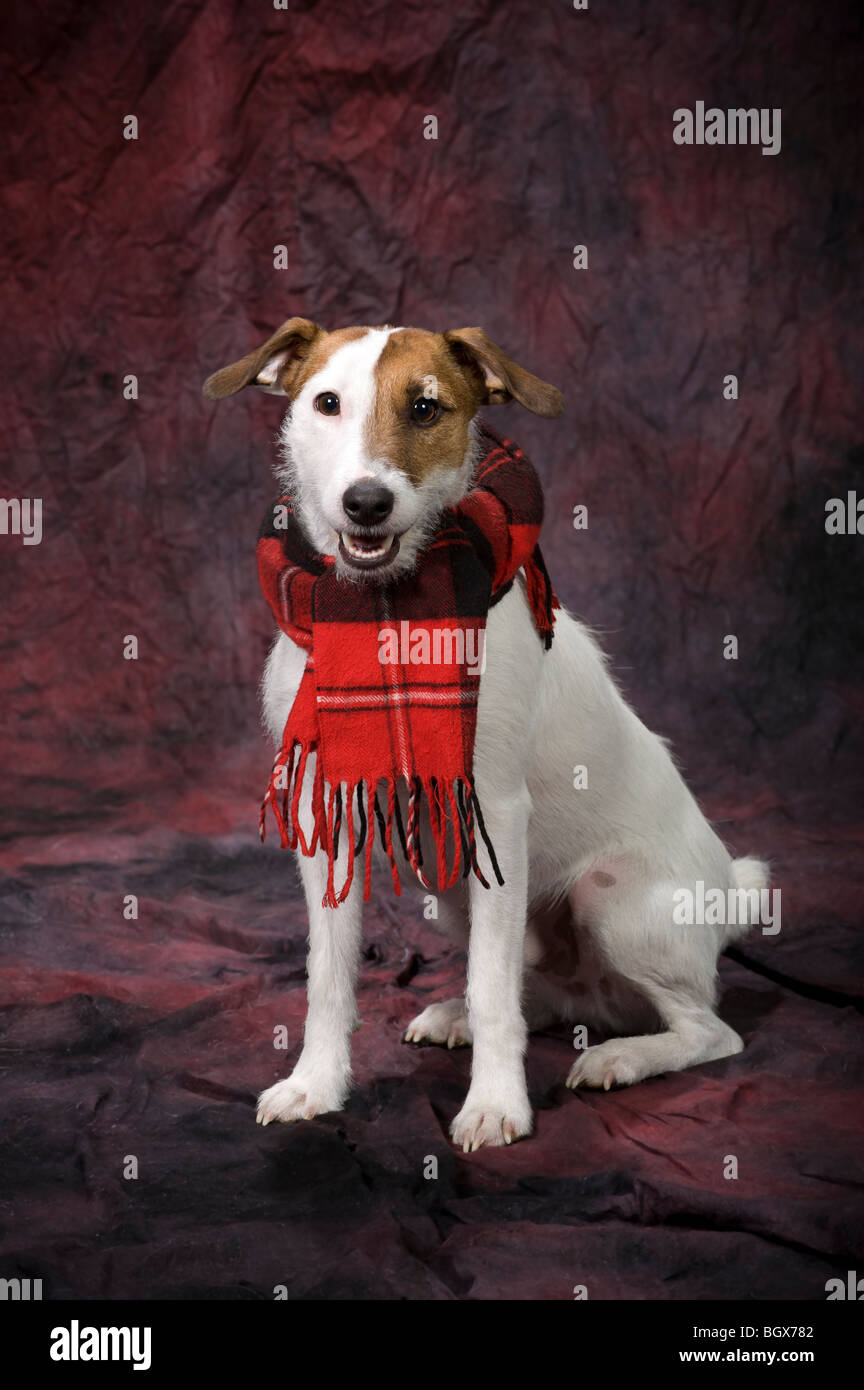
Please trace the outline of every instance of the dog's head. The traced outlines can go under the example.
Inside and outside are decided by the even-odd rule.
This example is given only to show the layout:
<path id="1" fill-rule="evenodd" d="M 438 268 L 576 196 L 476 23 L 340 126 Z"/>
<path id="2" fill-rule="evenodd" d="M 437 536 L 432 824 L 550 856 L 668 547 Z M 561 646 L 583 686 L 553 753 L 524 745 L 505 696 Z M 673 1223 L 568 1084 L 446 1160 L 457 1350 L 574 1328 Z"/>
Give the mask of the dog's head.
<path id="1" fill-rule="evenodd" d="M 328 332 L 307 319 L 291 318 L 254 352 L 210 376 L 203 387 L 206 398 L 217 400 L 252 384 L 291 401 L 280 432 L 281 476 L 294 495 L 298 519 L 318 552 L 335 556 L 339 572 L 349 578 L 390 579 L 409 570 L 445 507 L 456 504 L 469 488 L 477 457 L 473 420 L 480 406 L 516 400 L 538 416 L 557 416 L 564 407 L 560 392 L 515 363 L 478 328 L 459 329 L 441 334 L 410 328 L 354 327 Z"/>

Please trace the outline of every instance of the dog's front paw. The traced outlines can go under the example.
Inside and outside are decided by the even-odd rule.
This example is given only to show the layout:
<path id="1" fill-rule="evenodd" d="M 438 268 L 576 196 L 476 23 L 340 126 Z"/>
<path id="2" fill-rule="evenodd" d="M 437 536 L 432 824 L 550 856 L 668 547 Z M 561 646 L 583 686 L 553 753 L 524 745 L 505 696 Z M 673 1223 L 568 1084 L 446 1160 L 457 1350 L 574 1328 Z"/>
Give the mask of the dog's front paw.
<path id="1" fill-rule="evenodd" d="M 475 1102 L 469 1097 L 462 1109 L 452 1123 L 450 1132 L 454 1144 L 465 1152 L 471 1152 L 485 1145 L 490 1147 L 508 1145 L 532 1132 L 532 1116 L 530 1106 L 527 1102 L 511 1105 L 492 1102 L 486 1104 Z"/>
<path id="2" fill-rule="evenodd" d="M 344 1102 L 344 1088 L 333 1086 L 323 1086 L 319 1083 L 292 1077 L 277 1083 L 259 1095 L 256 1119 L 259 1124 L 266 1125 L 273 1121 L 288 1123 L 302 1119 L 311 1119 L 319 1115 L 340 1110 Z"/>

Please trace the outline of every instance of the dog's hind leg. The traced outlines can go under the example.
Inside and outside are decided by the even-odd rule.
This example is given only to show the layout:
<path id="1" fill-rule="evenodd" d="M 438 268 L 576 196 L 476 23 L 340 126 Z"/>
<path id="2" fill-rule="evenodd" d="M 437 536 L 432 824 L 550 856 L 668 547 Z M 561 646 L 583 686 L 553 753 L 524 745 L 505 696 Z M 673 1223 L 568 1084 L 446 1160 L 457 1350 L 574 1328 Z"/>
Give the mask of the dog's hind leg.
<path id="1" fill-rule="evenodd" d="M 672 913 L 675 885 L 669 882 L 648 885 L 616 881 L 612 875 L 603 874 L 600 883 L 611 880 L 605 902 L 592 890 L 589 903 L 578 887 L 574 890 L 581 916 L 588 919 L 591 936 L 609 974 L 604 984 L 614 993 L 616 979 L 628 991 L 636 991 L 654 1010 L 659 1026 L 656 1032 L 612 1039 L 585 1049 L 570 1070 L 566 1085 L 609 1089 L 612 1085 L 631 1085 L 647 1077 L 726 1057 L 743 1050 L 743 1040 L 715 1014 L 717 937 L 715 927 L 675 924 Z"/>

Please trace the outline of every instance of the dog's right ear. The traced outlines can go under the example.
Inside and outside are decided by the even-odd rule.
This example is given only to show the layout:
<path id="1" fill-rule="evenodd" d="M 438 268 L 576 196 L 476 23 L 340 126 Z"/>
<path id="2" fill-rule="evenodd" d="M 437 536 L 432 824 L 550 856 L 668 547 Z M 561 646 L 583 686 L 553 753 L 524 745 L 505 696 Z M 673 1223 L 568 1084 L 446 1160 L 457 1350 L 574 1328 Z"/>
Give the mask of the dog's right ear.
<path id="1" fill-rule="evenodd" d="M 288 320 L 260 347 L 240 360 L 219 370 L 206 380 L 203 387 L 204 396 L 213 401 L 232 395 L 251 384 L 273 394 L 290 395 L 291 379 L 308 353 L 314 341 L 323 331 L 318 325 L 308 319 L 296 317 Z"/>

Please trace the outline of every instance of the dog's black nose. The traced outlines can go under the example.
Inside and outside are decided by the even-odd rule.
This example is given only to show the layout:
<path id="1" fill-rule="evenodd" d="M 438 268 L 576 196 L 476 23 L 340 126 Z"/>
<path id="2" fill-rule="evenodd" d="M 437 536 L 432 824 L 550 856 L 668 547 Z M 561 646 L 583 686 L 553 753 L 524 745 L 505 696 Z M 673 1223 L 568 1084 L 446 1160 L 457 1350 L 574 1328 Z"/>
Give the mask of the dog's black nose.
<path id="1" fill-rule="evenodd" d="M 349 487 L 342 496 L 343 507 L 347 517 L 358 525 L 365 526 L 373 526 L 382 524 L 391 513 L 394 503 L 394 495 L 386 486 L 374 481 L 362 481 Z"/>

